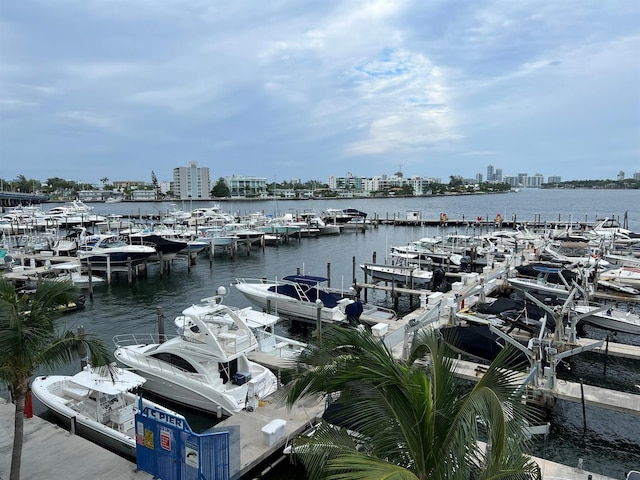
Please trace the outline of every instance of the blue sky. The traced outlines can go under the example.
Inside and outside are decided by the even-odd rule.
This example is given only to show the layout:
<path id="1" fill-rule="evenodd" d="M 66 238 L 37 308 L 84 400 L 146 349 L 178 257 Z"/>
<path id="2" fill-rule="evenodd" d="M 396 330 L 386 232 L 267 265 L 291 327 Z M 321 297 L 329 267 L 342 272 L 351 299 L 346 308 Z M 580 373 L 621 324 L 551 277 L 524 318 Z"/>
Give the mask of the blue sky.
<path id="1" fill-rule="evenodd" d="M 437 177 L 485 175 L 489 163 L 510 176 L 522 172 L 561 176 L 563 180 L 615 178 L 621 169 L 629 177 L 640 168 L 640 2 L 636 0 L 375 1 L 117 0 L 1 0 L 0 5 L 0 178 L 13 179 L 19 175 L 42 180 L 52 177 L 99 183 L 99 179 L 151 181 L 151 170 L 162 180 L 171 180 L 173 168 L 194 162 L 210 168 L 212 180 L 229 175 L 253 175 L 279 180 L 327 180 L 328 176 L 402 174 Z"/>

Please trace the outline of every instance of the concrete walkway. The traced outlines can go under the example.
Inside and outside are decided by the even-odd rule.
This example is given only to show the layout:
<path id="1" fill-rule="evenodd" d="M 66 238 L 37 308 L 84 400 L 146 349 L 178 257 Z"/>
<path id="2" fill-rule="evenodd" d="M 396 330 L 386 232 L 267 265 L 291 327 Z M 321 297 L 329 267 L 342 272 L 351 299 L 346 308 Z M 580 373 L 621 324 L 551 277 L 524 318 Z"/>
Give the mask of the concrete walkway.
<path id="1" fill-rule="evenodd" d="M 76 435 L 72 435 L 66 430 L 39 417 L 35 416 L 24 420 L 24 439 L 22 456 L 21 479 L 38 480 L 63 479 L 68 480 L 148 480 L 154 478 L 143 471 L 136 471 L 136 464 L 99 446 L 92 442 Z M 0 480 L 9 479 L 13 439 L 15 406 L 0 398 L 0 431 L 5 432 L 0 438 Z"/>

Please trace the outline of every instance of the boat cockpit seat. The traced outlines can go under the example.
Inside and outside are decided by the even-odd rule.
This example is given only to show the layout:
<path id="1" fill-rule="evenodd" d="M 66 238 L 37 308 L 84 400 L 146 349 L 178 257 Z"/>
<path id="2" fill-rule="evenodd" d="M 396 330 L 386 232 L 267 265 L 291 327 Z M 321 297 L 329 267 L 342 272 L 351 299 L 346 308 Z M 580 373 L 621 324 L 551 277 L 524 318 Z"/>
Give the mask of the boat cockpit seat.
<path id="1" fill-rule="evenodd" d="M 63 389 L 63 394 L 75 400 L 80 401 L 84 400 L 88 396 L 89 392 L 88 388 L 77 385 L 66 385 Z"/>

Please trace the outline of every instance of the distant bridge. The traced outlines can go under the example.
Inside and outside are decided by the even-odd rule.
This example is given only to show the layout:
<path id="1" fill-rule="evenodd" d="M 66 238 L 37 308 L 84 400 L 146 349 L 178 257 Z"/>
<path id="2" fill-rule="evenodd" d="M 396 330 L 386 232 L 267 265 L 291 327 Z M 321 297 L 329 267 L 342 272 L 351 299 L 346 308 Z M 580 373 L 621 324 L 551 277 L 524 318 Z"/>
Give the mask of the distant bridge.
<path id="1" fill-rule="evenodd" d="M 4 192 L 0 192 L 0 207 L 4 210 L 5 207 L 14 207 L 20 205 L 38 204 L 49 200 L 49 197 L 46 195 L 40 195 L 28 193 L 12 192 Z"/>

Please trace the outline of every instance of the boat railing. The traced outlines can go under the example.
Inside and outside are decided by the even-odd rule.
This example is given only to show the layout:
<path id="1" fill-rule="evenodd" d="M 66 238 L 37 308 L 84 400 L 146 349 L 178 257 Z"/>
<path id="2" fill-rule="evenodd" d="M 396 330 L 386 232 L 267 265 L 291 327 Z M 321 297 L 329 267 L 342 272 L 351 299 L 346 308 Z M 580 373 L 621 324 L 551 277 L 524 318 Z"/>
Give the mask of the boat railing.
<path id="1" fill-rule="evenodd" d="M 168 335 L 152 333 L 146 333 L 142 334 L 121 334 L 113 337 L 113 341 L 116 347 L 120 347 L 136 345 L 158 344 L 166 341 L 173 337 Z"/>

